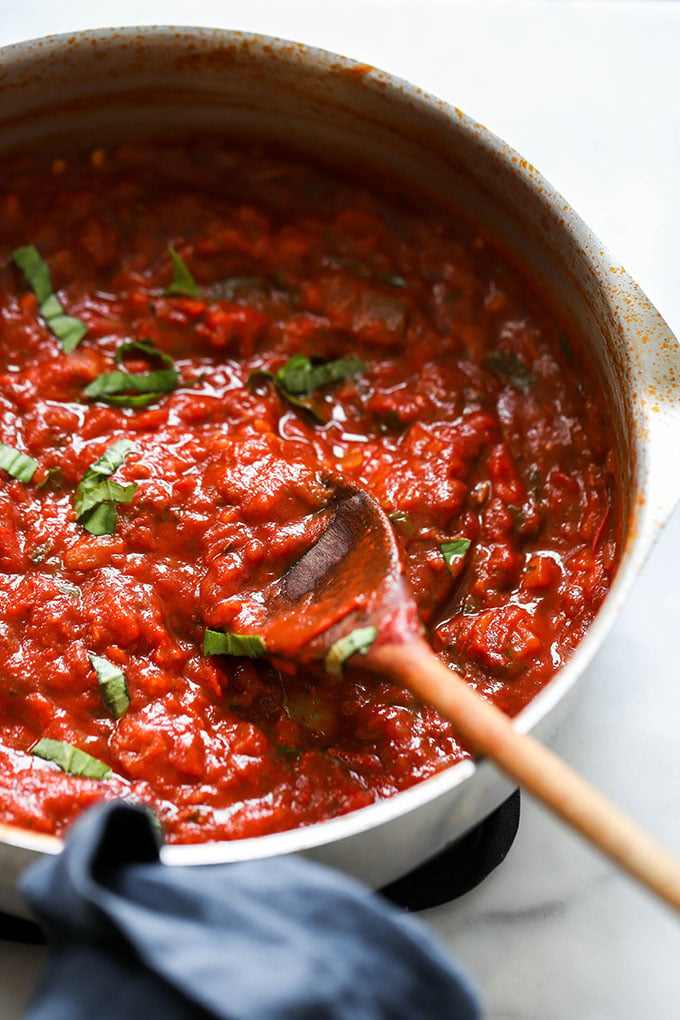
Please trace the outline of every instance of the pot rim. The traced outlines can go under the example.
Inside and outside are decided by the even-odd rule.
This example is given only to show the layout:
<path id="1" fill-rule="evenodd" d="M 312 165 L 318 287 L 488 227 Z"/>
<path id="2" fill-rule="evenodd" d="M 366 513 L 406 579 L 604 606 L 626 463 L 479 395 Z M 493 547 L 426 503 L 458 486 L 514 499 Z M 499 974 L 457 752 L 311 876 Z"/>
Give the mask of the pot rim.
<path id="1" fill-rule="evenodd" d="M 628 539 L 613 583 L 591 627 L 568 661 L 513 720 L 520 732 L 530 732 L 573 688 L 605 638 L 655 540 L 680 496 L 679 486 L 668 482 L 671 439 L 680 448 L 680 399 L 677 382 L 680 377 L 680 357 L 674 335 L 640 289 L 565 200 L 515 149 L 463 112 L 397 76 L 327 50 L 257 33 L 185 26 L 128 26 L 58 34 L 14 43 L 0 49 L 2 67 L 38 58 L 44 61 L 79 44 L 95 42 L 104 46 L 135 37 L 150 45 L 189 40 L 199 45 L 227 41 L 323 74 L 354 74 L 367 89 L 381 88 L 395 102 L 406 102 L 415 108 L 433 109 L 463 130 L 474 135 L 479 145 L 539 195 L 547 211 L 559 214 L 560 229 L 576 243 L 586 264 L 595 272 L 604 295 L 616 312 L 616 320 L 628 351 L 638 354 L 636 373 L 631 372 L 630 383 L 635 394 L 634 442 L 637 446 L 636 483 L 644 498 L 633 503 Z M 301 828 L 255 837 L 208 843 L 164 845 L 161 850 L 162 861 L 171 865 L 216 864 L 308 851 L 375 829 L 436 799 L 481 770 L 496 770 L 489 761 L 464 760 L 390 797 L 352 812 Z M 11 825 L 0 825 L 0 843 L 38 853 L 58 853 L 62 846 L 62 838 Z M 639 346 L 651 338 L 648 351 Z M 673 458 L 680 468 L 678 453 Z M 661 448 L 654 451 L 652 440 Z"/>

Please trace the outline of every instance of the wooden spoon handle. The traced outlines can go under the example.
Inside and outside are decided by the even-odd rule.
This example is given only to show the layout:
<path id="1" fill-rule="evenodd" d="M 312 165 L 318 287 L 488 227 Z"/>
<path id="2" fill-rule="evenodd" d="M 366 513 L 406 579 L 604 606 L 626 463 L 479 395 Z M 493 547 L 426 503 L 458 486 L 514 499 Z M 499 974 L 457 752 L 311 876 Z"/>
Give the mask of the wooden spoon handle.
<path id="1" fill-rule="evenodd" d="M 443 665 L 424 641 L 418 639 L 404 644 L 385 644 L 371 652 L 374 668 L 378 668 L 415 693 L 422 701 L 431 705 L 454 724 L 462 740 L 469 749 L 489 757 L 509 776 L 615 862 L 673 907 L 680 912 L 680 861 L 623 812 L 610 802 L 552 752 L 532 737 L 518 732 L 504 713 L 475 693 L 460 676 Z"/>

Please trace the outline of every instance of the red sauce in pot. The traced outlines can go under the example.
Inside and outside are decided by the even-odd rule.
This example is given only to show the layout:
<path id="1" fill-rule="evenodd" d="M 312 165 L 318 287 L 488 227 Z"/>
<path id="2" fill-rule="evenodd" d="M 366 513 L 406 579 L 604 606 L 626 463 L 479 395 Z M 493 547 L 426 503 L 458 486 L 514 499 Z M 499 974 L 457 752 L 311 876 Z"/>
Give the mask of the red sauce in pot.
<path id="1" fill-rule="evenodd" d="M 39 464 L 28 483 L 0 470 L 0 820 L 58 834 L 86 804 L 103 797 L 132 797 L 153 807 L 174 843 L 252 836 L 308 824 L 364 806 L 415 783 L 466 756 L 450 726 L 404 691 L 350 668 L 343 677 L 320 675 L 255 658 L 203 654 L 205 628 L 225 632 L 239 611 L 238 592 L 266 564 L 281 573 L 308 545 L 310 523 L 329 497 L 321 478 L 329 472 L 363 485 L 390 513 L 422 619 L 439 654 L 511 714 L 525 705 L 567 658 L 596 614 L 616 568 L 618 536 L 611 435 L 594 378 L 574 339 L 484 237 L 435 210 L 415 212 L 279 154 L 203 138 L 151 146 L 136 144 L 52 161 L 23 155 L 4 162 L 0 210 L 0 440 Z M 112 534 L 92 535 L 76 517 L 75 492 L 92 463 L 122 438 L 135 443 L 110 480 L 137 487 L 129 503 L 119 503 Z M 142 375 L 169 365 L 132 348 L 115 364 L 121 343 L 144 340 L 171 358 L 179 383 L 142 406 L 115 406 L 83 393 L 94 380 L 117 369 Z M 84 322 L 88 332 L 72 353 L 63 353 L 11 252 L 33 244 L 47 264 L 63 310 Z M 305 395 L 313 414 L 270 378 L 301 353 L 315 366 L 354 356 L 365 366 Z M 111 768 L 102 780 L 73 775 L 30 752 L 44 738 L 78 748 Z M 117 718 L 104 699 L 90 656 L 96 655 L 124 673 L 130 702 Z M 194 295 L 164 294 L 173 277 L 172 245 L 198 285 Z"/>

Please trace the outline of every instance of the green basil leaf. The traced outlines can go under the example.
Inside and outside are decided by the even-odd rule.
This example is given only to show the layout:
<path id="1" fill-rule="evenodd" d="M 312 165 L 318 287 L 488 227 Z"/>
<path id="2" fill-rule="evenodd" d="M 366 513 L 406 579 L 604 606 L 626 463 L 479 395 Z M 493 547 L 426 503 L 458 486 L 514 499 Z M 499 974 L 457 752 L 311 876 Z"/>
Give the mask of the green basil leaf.
<path id="1" fill-rule="evenodd" d="M 112 395 L 100 398 L 105 403 L 112 406 L 135 408 L 145 407 L 159 400 L 166 392 L 159 391 L 147 393 L 133 394 Z"/>
<path id="2" fill-rule="evenodd" d="M 90 486 L 76 495 L 75 504 L 76 516 L 79 518 L 100 503 L 111 502 L 125 504 L 130 503 L 138 486 L 135 482 L 124 486 L 110 479 L 104 479 L 98 483 Z"/>
<path id="3" fill-rule="evenodd" d="M 107 479 L 97 485 L 87 489 L 79 498 L 76 494 L 75 508 L 76 512 L 76 517 L 87 531 L 98 536 L 114 533 L 118 517 L 115 504 L 130 504 L 138 487 L 135 482 L 124 486 Z"/>
<path id="4" fill-rule="evenodd" d="M 327 419 L 322 415 L 317 407 L 311 399 L 303 399 L 292 394 L 282 392 L 282 395 L 289 404 L 293 406 L 304 410 L 310 414 L 318 423 L 325 424 Z"/>
<path id="5" fill-rule="evenodd" d="M 104 402 L 125 405 L 130 396 L 134 402 L 138 393 L 145 396 L 144 404 L 149 403 L 176 388 L 179 377 L 175 369 L 162 369 L 145 374 L 134 374 L 116 370 L 101 374 L 85 388 L 84 395 L 91 399 L 98 399 Z M 138 401 L 130 406 L 141 406 Z"/>
<path id="6" fill-rule="evenodd" d="M 311 386 L 311 374 L 313 370 L 312 360 L 307 356 L 302 354 L 294 354 L 276 374 L 276 383 L 280 390 L 288 396 L 293 395 L 309 394 L 319 387 Z"/>
<path id="7" fill-rule="evenodd" d="M 201 291 L 185 263 L 173 247 L 168 248 L 172 260 L 173 278 L 171 283 L 164 291 L 164 295 L 168 296 L 177 295 L 192 297 L 201 297 Z"/>
<path id="8" fill-rule="evenodd" d="M 127 680 L 125 674 L 120 668 L 104 658 L 90 653 L 89 658 L 97 677 L 104 701 L 114 717 L 117 719 L 122 717 L 128 709 L 130 702 Z"/>
<path id="9" fill-rule="evenodd" d="M 503 382 L 508 382 L 517 389 L 526 394 L 530 391 L 535 381 L 534 373 L 523 363 L 517 355 L 512 352 L 505 353 L 493 350 L 487 355 L 486 362 L 492 373 Z"/>
<path id="10" fill-rule="evenodd" d="M 309 395 L 328 383 L 339 381 L 367 370 L 369 366 L 354 355 L 315 365 L 306 355 L 296 354 L 280 369 L 276 376 L 277 384 L 287 395 Z"/>
<path id="11" fill-rule="evenodd" d="M 100 537 L 104 535 L 110 535 L 114 534 L 118 518 L 118 514 L 115 505 L 110 503 L 103 503 L 96 506 L 79 519 L 85 530 L 94 535 Z"/>
<path id="12" fill-rule="evenodd" d="M 46 300 L 39 305 L 39 310 L 42 316 L 47 320 L 48 320 L 63 316 L 63 310 L 57 298 L 54 294 L 50 294 Z"/>
<path id="13" fill-rule="evenodd" d="M 450 568 L 453 562 L 466 554 L 471 544 L 470 540 L 466 538 L 458 537 L 440 544 L 440 550 L 447 566 Z"/>
<path id="14" fill-rule="evenodd" d="M 118 406 L 138 407 L 145 406 L 159 399 L 163 394 L 171 392 L 177 387 L 179 376 L 173 365 L 173 361 L 170 356 L 156 348 L 150 341 L 141 340 L 126 342 L 120 345 L 113 360 L 117 365 L 127 356 L 132 355 L 158 361 L 169 367 L 154 370 L 144 374 L 129 373 L 119 369 L 101 374 L 84 389 L 84 395 L 90 399 L 96 399 L 106 403 Z"/>
<path id="15" fill-rule="evenodd" d="M 87 486 L 97 482 L 101 479 L 111 475 L 121 466 L 129 453 L 136 449 L 136 443 L 126 439 L 121 439 L 112 444 L 88 469 L 79 487 Z"/>
<path id="16" fill-rule="evenodd" d="M 310 413 L 317 421 L 322 423 L 326 421 L 311 399 L 303 399 L 330 382 L 335 382 L 367 370 L 369 366 L 355 356 L 351 356 L 323 363 L 313 363 L 307 355 L 296 354 L 275 374 L 267 370 L 259 369 L 251 373 L 247 382 L 250 388 L 261 380 L 271 380 L 287 402 Z"/>
<path id="17" fill-rule="evenodd" d="M 112 769 L 104 763 L 71 744 L 57 740 L 42 737 L 32 749 L 30 753 L 55 764 L 65 772 L 75 776 L 96 779 L 107 779 L 113 775 Z"/>
<path id="18" fill-rule="evenodd" d="M 34 292 L 39 304 L 44 305 L 53 296 L 50 270 L 47 264 L 42 258 L 37 248 L 33 245 L 27 245 L 14 250 L 11 254 L 11 258 L 23 274 L 28 284 Z"/>
<path id="19" fill-rule="evenodd" d="M 87 332 L 87 328 L 82 321 L 74 317 L 65 314 L 61 314 L 45 319 L 53 334 L 59 339 L 62 349 L 65 353 L 70 353 L 76 348 Z"/>
<path id="20" fill-rule="evenodd" d="M 52 290 L 51 274 L 48 266 L 34 245 L 28 245 L 12 251 L 12 259 L 22 272 L 27 282 L 35 294 L 39 304 L 39 311 L 51 331 L 60 341 L 63 351 L 68 353 L 75 349 L 87 332 L 87 328 L 81 320 L 66 314 L 58 299 Z"/>
<path id="21" fill-rule="evenodd" d="M 120 467 L 128 454 L 137 447 L 129 440 L 122 439 L 112 444 L 97 461 L 92 464 L 77 487 L 74 502 L 76 518 L 90 533 L 98 536 L 114 533 L 118 515 L 114 504 L 119 503 L 126 504 L 130 503 L 138 487 L 137 482 L 123 485 L 109 480 L 109 476 Z"/>
<path id="22" fill-rule="evenodd" d="M 130 355 L 136 355 L 148 358 L 150 360 L 156 359 L 172 368 L 174 363 L 172 357 L 166 353 L 160 350 L 149 340 L 136 340 L 122 343 L 118 348 L 114 357 L 114 363 L 118 364 Z"/>
<path id="23" fill-rule="evenodd" d="M 258 369 L 251 372 L 247 382 L 248 388 L 252 390 L 262 381 L 272 381 L 283 398 L 290 404 L 306 411 L 319 423 L 325 423 L 326 420 L 315 405 L 311 399 L 305 400 L 285 391 L 281 386 L 276 375 L 268 370 Z"/>
<path id="24" fill-rule="evenodd" d="M 82 481 L 79 487 L 80 492 L 76 491 L 74 504 L 76 517 L 81 517 L 99 503 L 132 503 L 133 497 L 137 491 L 137 484 L 133 481 L 126 486 L 122 486 L 119 482 L 113 481 L 109 478 L 102 478 L 102 480 L 82 490 Z"/>
<path id="25" fill-rule="evenodd" d="M 356 629 L 334 643 L 326 654 L 324 662 L 326 670 L 330 675 L 341 675 L 344 662 L 355 653 L 366 655 L 376 639 L 378 634 L 378 629 L 372 626 Z"/>
<path id="26" fill-rule="evenodd" d="M 258 385 L 261 381 L 271 381 L 276 384 L 277 379 L 275 374 L 273 372 L 263 369 L 256 369 L 250 373 L 247 382 L 248 387 L 252 389 Z"/>
<path id="27" fill-rule="evenodd" d="M 31 481 L 35 472 L 38 467 L 38 463 L 27 455 L 3 443 L 0 443 L 0 467 L 17 480 L 26 483 Z"/>
<path id="28" fill-rule="evenodd" d="M 237 634 L 206 629 L 204 636 L 204 644 L 203 651 L 204 655 L 220 655 L 241 656 L 251 658 L 260 657 L 267 653 L 265 643 L 259 635 L 249 635 Z"/>

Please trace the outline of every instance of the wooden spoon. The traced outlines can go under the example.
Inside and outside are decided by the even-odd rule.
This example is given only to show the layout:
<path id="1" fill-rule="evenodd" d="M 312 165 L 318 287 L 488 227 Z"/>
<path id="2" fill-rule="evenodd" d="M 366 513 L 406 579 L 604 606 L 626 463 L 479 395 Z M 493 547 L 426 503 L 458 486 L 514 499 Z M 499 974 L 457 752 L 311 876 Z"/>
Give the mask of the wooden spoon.
<path id="1" fill-rule="evenodd" d="M 606 855 L 680 912 L 680 862 L 636 823 L 607 800 L 560 759 L 532 737 L 517 733 L 507 715 L 473 691 L 460 676 L 440 662 L 424 639 L 416 607 L 404 579 L 400 555 L 389 520 L 374 500 L 363 489 L 338 481 L 327 511 L 327 525 L 318 539 L 282 578 L 265 589 L 266 620 L 263 637 L 269 654 L 303 662 L 324 660 L 332 645 L 360 628 L 377 627 L 377 636 L 366 654 L 354 654 L 363 667 L 380 673 L 412 691 L 454 724 L 463 743 L 476 754 L 488 756 L 506 773 Z"/>

